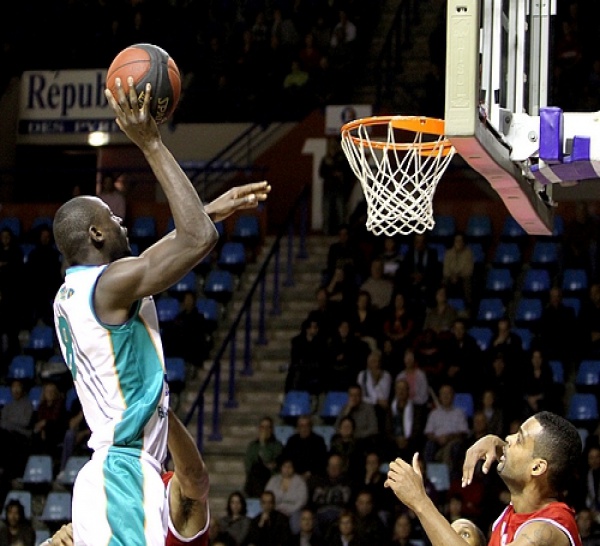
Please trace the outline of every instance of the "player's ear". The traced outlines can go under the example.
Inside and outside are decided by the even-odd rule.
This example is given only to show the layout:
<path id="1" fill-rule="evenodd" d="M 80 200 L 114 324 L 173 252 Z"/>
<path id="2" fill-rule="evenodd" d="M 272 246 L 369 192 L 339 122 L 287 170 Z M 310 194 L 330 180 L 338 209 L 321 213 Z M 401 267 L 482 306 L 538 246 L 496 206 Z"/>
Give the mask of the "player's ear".
<path id="1" fill-rule="evenodd" d="M 547 470 L 547 462 L 545 459 L 537 458 L 532 462 L 531 474 L 535 476 L 539 476 L 544 474 Z"/>
<path id="2" fill-rule="evenodd" d="M 93 224 L 89 227 L 88 232 L 90 239 L 95 246 L 101 246 L 104 240 L 104 235 L 102 230 L 96 225 Z"/>

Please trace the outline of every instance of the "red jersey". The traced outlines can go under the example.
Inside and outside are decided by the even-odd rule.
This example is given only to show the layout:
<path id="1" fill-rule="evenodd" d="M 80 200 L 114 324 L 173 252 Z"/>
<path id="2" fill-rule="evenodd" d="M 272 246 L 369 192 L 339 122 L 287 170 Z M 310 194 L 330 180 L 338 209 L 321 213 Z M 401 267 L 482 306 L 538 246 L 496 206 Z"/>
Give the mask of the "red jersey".
<path id="1" fill-rule="evenodd" d="M 567 505 L 561 502 L 552 502 L 540 510 L 530 513 L 523 514 L 515 512 L 512 503 L 507 507 L 493 524 L 491 537 L 488 546 L 505 546 L 515 540 L 519 534 L 527 524 L 536 521 L 543 521 L 555 526 L 563 532 L 568 538 L 571 546 L 581 546 L 581 540 L 575 520 L 575 512 Z"/>
<path id="2" fill-rule="evenodd" d="M 208 529 L 208 513 L 207 516 L 207 523 L 204 529 L 199 532 L 195 537 L 188 539 L 180 536 L 175 530 L 171 520 L 170 513 L 169 514 L 169 519 L 168 532 L 165 541 L 165 546 L 208 546 L 209 542 Z M 173 475 L 172 471 L 162 473 L 163 484 L 167 487 Z"/>

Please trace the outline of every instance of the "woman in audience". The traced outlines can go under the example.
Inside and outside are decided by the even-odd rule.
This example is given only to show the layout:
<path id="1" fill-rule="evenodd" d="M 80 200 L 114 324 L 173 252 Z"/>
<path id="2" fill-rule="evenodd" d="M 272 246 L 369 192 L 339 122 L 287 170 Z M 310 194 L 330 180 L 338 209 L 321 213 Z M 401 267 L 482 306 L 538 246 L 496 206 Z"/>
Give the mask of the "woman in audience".
<path id="1" fill-rule="evenodd" d="M 59 445 L 63 440 L 67 427 L 67 419 L 64 394 L 59 389 L 55 383 L 49 382 L 43 385 L 39 406 L 34 419 L 32 443 L 32 449 L 34 453 L 46 453 L 52 455 L 55 459 L 59 460 L 60 456 Z"/>
<path id="2" fill-rule="evenodd" d="M 250 519 L 246 514 L 247 510 L 245 496 L 239 491 L 234 491 L 229 495 L 226 508 L 227 514 L 218 521 L 220 531 L 229 535 L 235 542 L 237 546 L 241 546 L 245 543 L 250 527 Z"/>
<path id="3" fill-rule="evenodd" d="M 20 501 L 16 499 L 9 500 L 5 508 L 6 513 L 5 520 L 0 523 L 0 546 L 8 546 L 12 545 L 19 546 L 35 546 L 35 532 L 30 522 L 25 517 L 24 508 Z"/>
<path id="4" fill-rule="evenodd" d="M 531 352 L 530 360 L 524 371 L 522 380 L 524 399 L 524 411 L 523 418 L 526 418 L 540 411 L 545 410 L 552 411 L 562 415 L 562 410 L 553 398 L 554 390 L 554 385 L 552 369 L 540 350 L 536 349 Z"/>
<path id="5" fill-rule="evenodd" d="M 273 492 L 275 496 L 275 509 L 281 512 L 290 518 L 290 528 L 293 534 L 300 531 L 300 512 L 307 502 L 308 498 L 308 489 L 305 480 L 295 472 L 293 461 L 289 459 L 284 459 L 281 464 L 279 473 L 272 476 L 266 485 L 265 489 Z"/>

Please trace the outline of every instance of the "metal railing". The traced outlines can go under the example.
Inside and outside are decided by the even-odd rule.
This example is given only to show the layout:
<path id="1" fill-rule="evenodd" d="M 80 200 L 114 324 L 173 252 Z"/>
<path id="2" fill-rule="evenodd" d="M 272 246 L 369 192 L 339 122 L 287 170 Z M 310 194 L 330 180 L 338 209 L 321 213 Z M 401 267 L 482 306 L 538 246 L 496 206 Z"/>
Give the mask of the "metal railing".
<path id="1" fill-rule="evenodd" d="M 307 258 L 306 237 L 308 222 L 308 199 L 309 189 L 307 185 L 300 193 L 291 208 L 244 299 L 243 304 L 233 320 L 221 344 L 217 350 L 211 366 L 199 390 L 184 419 L 184 425 L 188 425 L 196 414 L 197 433 L 196 440 L 198 447 L 202 452 L 204 440 L 205 408 L 206 393 L 210 387 L 213 393 L 212 429 L 209 437 L 210 441 L 221 441 L 222 437 L 220 429 L 222 408 L 221 399 L 221 373 L 225 354 L 229 349 L 229 377 L 227 389 L 227 399 L 223 405 L 228 408 L 234 408 L 238 405 L 235 398 L 237 375 L 236 367 L 237 359 L 237 338 L 239 333 L 243 331 L 243 369 L 239 372 L 241 376 L 252 376 L 252 350 L 253 340 L 251 334 L 253 325 L 252 308 L 254 302 L 259 305 L 258 322 L 258 338 L 253 342 L 258 345 L 266 345 L 268 341 L 266 336 L 265 319 L 267 311 L 267 273 L 272 270 L 271 305 L 270 314 L 275 315 L 281 314 L 280 296 L 283 272 L 285 276 L 283 286 L 293 286 L 294 240 L 296 232 L 299 240 L 296 258 L 303 259 Z M 286 238 L 286 258 L 285 271 L 282 271 L 281 256 L 282 246 Z"/>

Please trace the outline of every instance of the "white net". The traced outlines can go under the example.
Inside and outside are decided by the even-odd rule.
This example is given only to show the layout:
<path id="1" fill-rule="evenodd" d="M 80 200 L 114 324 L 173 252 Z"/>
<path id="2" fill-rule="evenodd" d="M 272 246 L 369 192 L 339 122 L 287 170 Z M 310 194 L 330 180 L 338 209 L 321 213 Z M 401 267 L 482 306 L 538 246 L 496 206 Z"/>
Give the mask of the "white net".
<path id="1" fill-rule="evenodd" d="M 396 131 L 392 123 L 393 117 L 387 123 L 387 140 L 371 140 L 369 129 L 373 124 L 359 123 L 350 130 L 342 130 L 342 147 L 353 171 L 360 181 L 367 205 L 367 217 L 366 228 L 376 235 L 384 234 L 390 236 L 398 234 L 422 233 L 434 227 L 433 210 L 433 197 L 439 181 L 453 157 L 455 151 L 444 135 L 430 135 L 419 131 L 415 132 L 412 144 L 404 142 L 396 142 Z"/>

